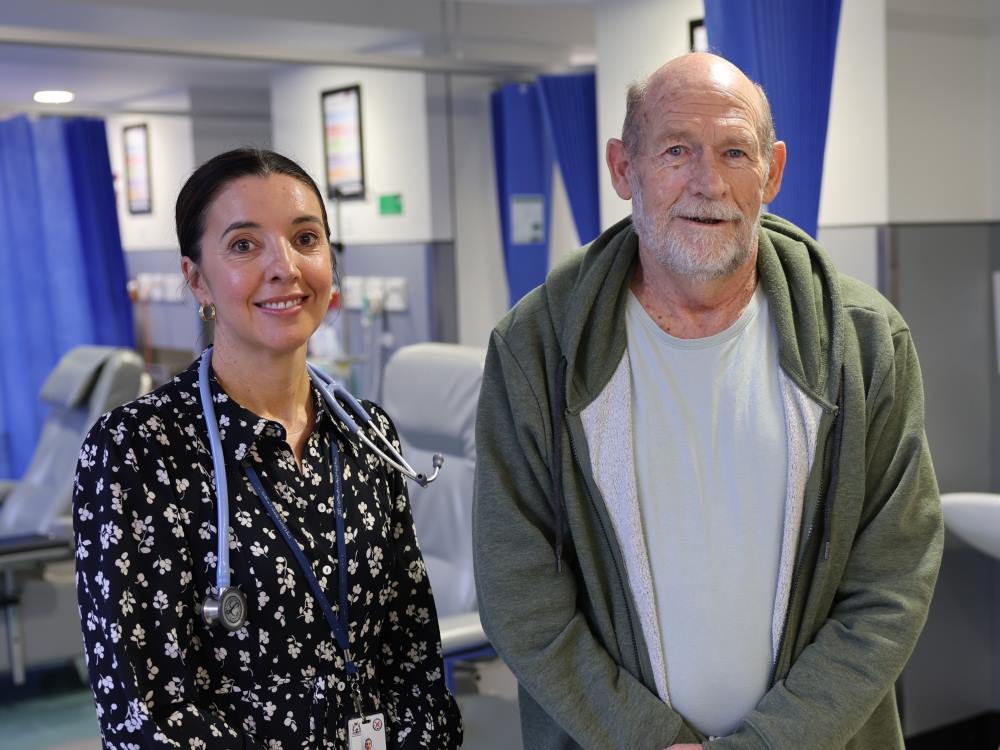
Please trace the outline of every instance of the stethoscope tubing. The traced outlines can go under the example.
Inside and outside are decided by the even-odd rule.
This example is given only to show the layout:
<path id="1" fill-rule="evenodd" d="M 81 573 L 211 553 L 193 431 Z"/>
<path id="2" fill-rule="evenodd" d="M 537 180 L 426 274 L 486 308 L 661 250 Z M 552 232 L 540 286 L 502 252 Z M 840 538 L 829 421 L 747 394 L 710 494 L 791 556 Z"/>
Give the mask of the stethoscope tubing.
<path id="1" fill-rule="evenodd" d="M 328 407 L 345 425 L 349 431 L 384 461 L 408 478 L 422 486 L 426 486 L 436 478 L 437 471 L 429 478 L 415 470 L 395 448 L 361 404 L 346 388 L 314 365 L 307 363 L 307 367 L 314 383 L 319 388 Z M 341 405 L 338 398 L 344 402 L 365 427 L 374 432 L 383 444 L 384 448 L 377 447 Z M 436 460 L 434 468 L 438 468 Z"/>
<path id="2" fill-rule="evenodd" d="M 228 539 L 229 532 L 228 493 L 228 483 L 219 430 L 209 383 L 212 346 L 203 353 L 199 368 L 199 393 L 205 422 L 209 437 L 209 447 L 213 465 L 218 513 L 216 575 L 216 589 L 220 592 L 228 588 L 230 583 Z"/>

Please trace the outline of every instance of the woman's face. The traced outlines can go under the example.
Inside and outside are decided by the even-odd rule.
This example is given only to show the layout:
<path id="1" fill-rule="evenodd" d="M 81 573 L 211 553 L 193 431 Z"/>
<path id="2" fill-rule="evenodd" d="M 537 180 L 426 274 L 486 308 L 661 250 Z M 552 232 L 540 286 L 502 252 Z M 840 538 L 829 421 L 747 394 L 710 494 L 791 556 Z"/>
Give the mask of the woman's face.
<path id="1" fill-rule="evenodd" d="M 199 303 L 212 303 L 216 309 L 215 345 L 246 355 L 290 353 L 304 346 L 327 312 L 332 285 L 332 260 L 318 197 L 308 186 L 287 175 L 274 174 L 264 177 L 248 176 L 232 181 L 219 192 L 206 212 L 205 230 L 201 240 L 201 262 L 196 265 L 185 257 L 181 266 Z"/>

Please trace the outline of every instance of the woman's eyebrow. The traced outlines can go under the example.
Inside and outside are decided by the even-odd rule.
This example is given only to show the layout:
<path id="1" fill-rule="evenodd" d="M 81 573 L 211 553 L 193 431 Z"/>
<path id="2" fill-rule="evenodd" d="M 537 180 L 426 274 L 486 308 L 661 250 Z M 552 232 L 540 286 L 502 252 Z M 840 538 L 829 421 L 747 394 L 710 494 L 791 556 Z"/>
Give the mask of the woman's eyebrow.
<path id="1" fill-rule="evenodd" d="M 261 226 L 255 222 L 247 221 L 239 221 L 231 223 L 220 235 L 220 239 L 224 238 L 228 233 L 236 229 L 251 228 L 258 228 Z"/>
<path id="2" fill-rule="evenodd" d="M 253 228 L 260 228 L 260 224 L 256 222 L 243 220 L 234 222 L 227 226 L 220 236 L 220 239 L 225 237 L 230 232 L 238 229 Z M 322 220 L 318 217 L 313 215 L 303 215 L 293 220 L 293 225 L 308 223 L 315 223 L 322 224 Z"/>

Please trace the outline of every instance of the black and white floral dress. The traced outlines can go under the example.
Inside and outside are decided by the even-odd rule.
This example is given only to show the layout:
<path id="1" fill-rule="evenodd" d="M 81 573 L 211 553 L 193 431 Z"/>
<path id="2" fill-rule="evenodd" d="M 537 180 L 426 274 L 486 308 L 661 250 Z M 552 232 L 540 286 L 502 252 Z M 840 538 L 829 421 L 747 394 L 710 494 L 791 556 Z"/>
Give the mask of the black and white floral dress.
<path id="1" fill-rule="evenodd" d="M 104 746 L 118 750 L 145 748 L 298 750 L 302 748 L 347 748 L 346 720 L 355 714 L 342 651 L 295 560 L 240 467 L 252 464 L 287 526 L 303 549 L 334 611 L 340 613 L 330 440 L 336 440 L 341 455 L 348 576 L 349 639 L 359 674 L 365 713 L 385 713 L 389 747 L 448 749 L 461 745 L 462 729 L 457 707 L 444 682 L 439 632 L 432 594 L 415 536 L 404 479 L 347 434 L 322 406 L 317 390 L 317 422 L 303 453 L 300 472 L 279 423 L 260 418 L 230 399 L 212 377 L 212 389 L 226 460 L 230 500 L 229 542 L 232 583 L 248 598 L 249 622 L 234 633 L 205 625 L 195 610 L 215 583 L 217 516 L 212 465 L 200 402 L 196 362 L 167 385 L 102 417 L 81 447 L 74 497 L 78 595 L 87 659 Z M 395 443 L 395 430 L 380 408 L 365 405 Z"/>

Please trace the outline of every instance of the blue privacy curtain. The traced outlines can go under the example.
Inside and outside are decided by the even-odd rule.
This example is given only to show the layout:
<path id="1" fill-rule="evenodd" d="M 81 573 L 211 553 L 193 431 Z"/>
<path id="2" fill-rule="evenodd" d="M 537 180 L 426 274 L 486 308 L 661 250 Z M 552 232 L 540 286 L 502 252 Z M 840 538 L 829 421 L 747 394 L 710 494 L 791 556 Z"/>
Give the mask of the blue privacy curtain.
<path id="1" fill-rule="evenodd" d="M 588 243 L 600 233 L 599 210 L 599 180 L 596 104 L 596 78 L 593 72 L 581 74 L 541 76 L 538 81 L 547 133 L 552 143 L 566 190 L 580 243 Z"/>
<path id="2" fill-rule="evenodd" d="M 771 211 L 786 218 L 814 236 L 817 228 L 822 172 L 841 0 L 812 0 L 806 4 L 799 0 L 705 0 L 705 23 L 711 49 L 731 61 L 764 87 L 771 105 L 778 139 L 787 142 L 788 160 L 780 193 L 770 206 Z"/>
<path id="3" fill-rule="evenodd" d="M 557 158 L 580 242 L 588 242 L 599 234 L 598 183 L 595 76 L 590 74 L 543 77 L 535 84 L 509 84 L 494 92 L 491 99 L 495 164 L 504 253 L 511 307 L 529 291 L 544 281 L 548 267 L 549 227 L 551 212 L 553 160 Z M 541 231 L 533 236 L 526 224 L 541 211 Z"/>
<path id="4" fill-rule="evenodd" d="M 17 117 L 0 122 L 0 280 L 0 458 L 0 478 L 20 477 L 30 460 L 44 414 L 37 398 L 43 381 L 60 357 L 69 349 L 80 344 L 133 345 L 131 309 L 126 292 L 126 274 L 119 232 L 104 124 L 101 120 Z"/>

